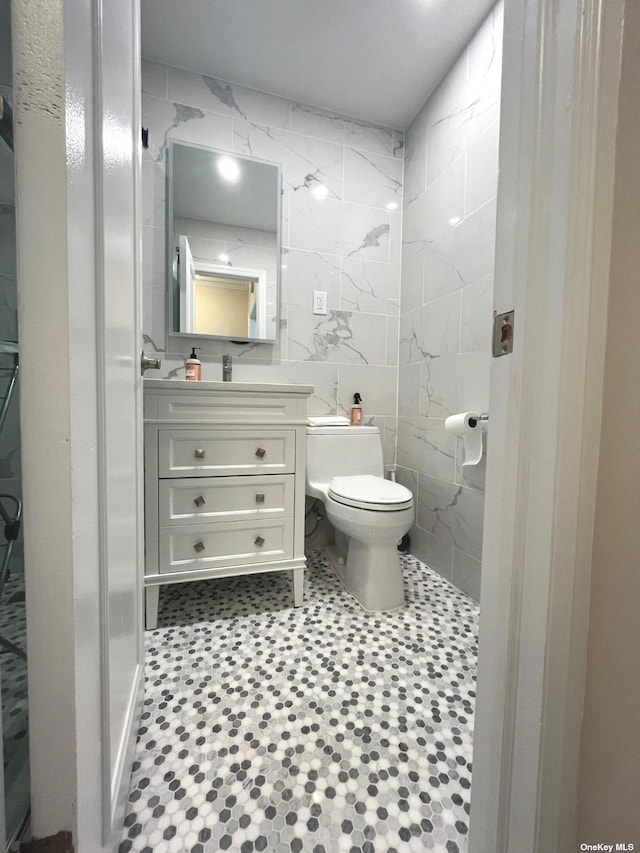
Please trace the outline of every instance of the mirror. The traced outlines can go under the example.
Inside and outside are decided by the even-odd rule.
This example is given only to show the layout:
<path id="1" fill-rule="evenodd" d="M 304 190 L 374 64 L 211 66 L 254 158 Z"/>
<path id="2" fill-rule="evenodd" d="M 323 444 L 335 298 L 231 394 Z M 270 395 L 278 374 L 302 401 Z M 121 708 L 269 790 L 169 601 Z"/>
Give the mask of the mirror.
<path id="1" fill-rule="evenodd" d="M 281 178 L 279 165 L 231 153 L 171 140 L 168 150 L 168 204 L 167 227 L 168 313 L 170 334 L 240 341 L 276 342 L 278 335 L 278 316 L 281 244 L 280 233 L 281 205 Z"/>

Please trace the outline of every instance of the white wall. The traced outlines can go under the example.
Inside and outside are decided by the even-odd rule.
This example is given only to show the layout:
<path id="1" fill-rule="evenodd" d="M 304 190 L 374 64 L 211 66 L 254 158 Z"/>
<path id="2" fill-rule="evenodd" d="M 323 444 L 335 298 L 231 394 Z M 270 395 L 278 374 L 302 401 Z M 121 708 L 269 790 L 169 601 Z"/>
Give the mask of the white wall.
<path id="1" fill-rule="evenodd" d="M 143 123 L 150 129 L 150 147 L 143 165 L 145 330 L 150 347 L 164 352 L 162 376 L 183 376 L 184 357 L 189 351 L 187 340 L 165 337 L 164 170 L 167 138 L 180 139 L 283 164 L 283 264 L 280 342 L 276 345 L 235 345 L 225 342 L 206 343 L 201 353 L 204 379 L 221 379 L 221 353 L 229 351 L 234 357 L 234 378 L 240 381 L 273 381 L 311 383 L 316 390 L 308 405 L 310 415 L 349 411 L 354 391 L 363 394 L 366 421 L 380 426 L 385 440 L 385 462 L 394 462 L 395 443 L 402 185 L 402 134 L 195 74 L 150 62 L 143 62 Z M 327 291 L 329 312 L 326 318 L 312 315 L 312 290 Z M 231 256 L 242 251 L 242 245 L 226 240 L 218 248 Z M 329 197 L 317 200 L 311 192 L 320 182 L 329 189 Z M 389 212 L 385 205 L 396 201 L 399 209 Z"/>
<path id="2" fill-rule="evenodd" d="M 417 496 L 417 522 L 411 532 L 412 552 L 479 601 L 483 520 L 484 460 L 476 467 L 462 467 L 462 444 L 444 430 L 444 419 L 451 414 L 470 410 L 488 412 L 497 178 L 502 26 L 502 4 L 497 5 L 405 133 L 405 157 L 397 451 L 398 479 Z"/>

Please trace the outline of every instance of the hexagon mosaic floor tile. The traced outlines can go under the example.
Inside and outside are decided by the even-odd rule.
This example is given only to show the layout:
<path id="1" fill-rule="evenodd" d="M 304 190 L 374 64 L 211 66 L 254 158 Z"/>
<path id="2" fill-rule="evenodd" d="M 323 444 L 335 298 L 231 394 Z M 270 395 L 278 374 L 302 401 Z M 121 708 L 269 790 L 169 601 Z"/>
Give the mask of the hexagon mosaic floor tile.
<path id="1" fill-rule="evenodd" d="M 158 629 L 147 633 L 146 692 L 120 852 L 182 853 L 274 851 L 278 853 L 404 853 L 410 851 L 461 853 L 466 850 L 470 789 L 478 606 L 412 556 L 402 557 L 406 594 L 406 608 L 391 614 L 366 614 L 345 592 L 320 553 L 313 555 L 305 574 L 305 606 L 293 609 L 287 574 L 269 574 L 164 587 Z"/>

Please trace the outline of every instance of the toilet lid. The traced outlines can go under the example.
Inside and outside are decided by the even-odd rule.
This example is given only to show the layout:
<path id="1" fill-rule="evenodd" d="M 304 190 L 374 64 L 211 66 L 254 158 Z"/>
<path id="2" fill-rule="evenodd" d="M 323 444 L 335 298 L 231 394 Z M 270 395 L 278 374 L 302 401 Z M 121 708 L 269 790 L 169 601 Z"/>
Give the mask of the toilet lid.
<path id="1" fill-rule="evenodd" d="M 413 502 L 412 493 L 405 487 L 400 484 L 371 475 L 360 475 L 358 476 L 336 477 L 330 482 L 328 492 L 329 496 L 338 502 L 350 506 L 381 511 L 396 511 L 410 507 Z"/>

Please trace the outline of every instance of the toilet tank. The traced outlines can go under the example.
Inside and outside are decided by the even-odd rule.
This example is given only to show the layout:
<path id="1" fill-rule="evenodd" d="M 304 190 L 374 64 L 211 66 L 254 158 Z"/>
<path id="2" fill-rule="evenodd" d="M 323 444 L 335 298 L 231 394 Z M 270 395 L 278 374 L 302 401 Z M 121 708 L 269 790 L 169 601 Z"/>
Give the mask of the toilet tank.
<path id="1" fill-rule="evenodd" d="M 307 427 L 307 464 L 306 469 L 307 493 L 314 496 L 320 496 L 314 487 L 328 484 L 335 476 L 348 476 L 368 474 L 382 477 L 384 473 L 381 440 L 378 427 L 333 426 L 335 427 Z"/>

